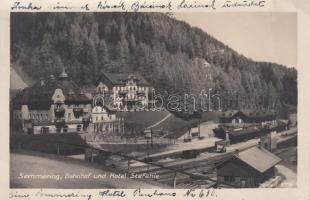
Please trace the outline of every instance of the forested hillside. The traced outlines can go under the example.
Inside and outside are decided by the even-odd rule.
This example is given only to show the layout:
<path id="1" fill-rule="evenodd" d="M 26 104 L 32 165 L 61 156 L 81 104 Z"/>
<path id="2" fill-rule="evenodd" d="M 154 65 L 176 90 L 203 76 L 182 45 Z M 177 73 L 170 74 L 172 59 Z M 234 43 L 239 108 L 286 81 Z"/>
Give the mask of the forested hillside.
<path id="1" fill-rule="evenodd" d="M 285 105 L 297 105 L 297 74 L 296 70 L 272 63 L 256 62 L 241 55 L 200 29 L 192 27 L 186 23 L 179 21 L 168 15 L 155 13 L 44 13 L 11 13 L 11 62 L 16 62 L 23 66 L 23 70 L 31 77 L 35 79 L 53 74 L 58 74 L 64 66 L 74 80 L 81 85 L 93 83 L 100 72 L 128 72 L 133 71 L 141 73 L 156 89 L 166 94 L 182 94 L 186 92 L 197 93 L 202 89 L 214 88 L 221 96 L 225 108 L 262 109 L 273 109 L 280 110 Z"/>

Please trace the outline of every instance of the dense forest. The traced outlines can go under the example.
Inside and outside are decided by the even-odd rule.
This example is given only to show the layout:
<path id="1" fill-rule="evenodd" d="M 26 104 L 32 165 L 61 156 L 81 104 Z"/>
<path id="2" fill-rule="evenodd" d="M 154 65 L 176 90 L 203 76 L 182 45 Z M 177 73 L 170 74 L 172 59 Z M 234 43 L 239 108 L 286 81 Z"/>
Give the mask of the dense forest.
<path id="1" fill-rule="evenodd" d="M 273 63 L 263 62 L 256 62 L 241 55 L 226 45 L 217 40 L 207 33 L 184 22 L 176 20 L 170 15 L 158 13 L 11 13 L 11 62 L 20 64 L 28 75 L 35 79 L 59 73 L 63 67 L 78 84 L 83 85 L 93 84 L 99 74 L 103 72 L 138 72 L 145 77 L 155 89 L 166 95 L 171 94 L 197 93 L 203 89 L 213 88 L 214 92 L 221 96 L 223 108 L 229 109 L 236 108 L 260 110 L 281 110 L 285 107 L 295 107 L 297 103 L 297 73 L 295 69 Z"/>

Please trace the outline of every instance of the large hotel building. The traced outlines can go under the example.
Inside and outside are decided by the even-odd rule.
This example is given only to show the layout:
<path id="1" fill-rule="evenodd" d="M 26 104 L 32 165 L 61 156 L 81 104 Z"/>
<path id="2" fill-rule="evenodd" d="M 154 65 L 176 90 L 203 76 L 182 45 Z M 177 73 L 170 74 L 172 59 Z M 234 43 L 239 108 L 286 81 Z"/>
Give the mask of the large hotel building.
<path id="1" fill-rule="evenodd" d="M 144 110 L 148 108 L 149 100 L 150 87 L 148 82 L 141 76 L 137 74 L 127 73 L 104 73 L 98 80 L 96 84 L 97 89 L 97 93 L 102 94 L 107 101 L 110 101 L 111 106 L 112 106 L 118 110 L 123 111 L 133 111 Z"/>

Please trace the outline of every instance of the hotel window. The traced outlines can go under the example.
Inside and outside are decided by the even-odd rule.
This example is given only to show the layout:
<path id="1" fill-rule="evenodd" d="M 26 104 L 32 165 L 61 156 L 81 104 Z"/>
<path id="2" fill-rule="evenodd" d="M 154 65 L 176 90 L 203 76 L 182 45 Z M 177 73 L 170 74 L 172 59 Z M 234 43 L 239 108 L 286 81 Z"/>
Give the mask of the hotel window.
<path id="1" fill-rule="evenodd" d="M 68 120 L 71 120 L 71 113 L 68 113 Z"/>
<path id="2" fill-rule="evenodd" d="M 101 118 L 102 122 L 104 119 L 104 117 L 102 115 Z"/>

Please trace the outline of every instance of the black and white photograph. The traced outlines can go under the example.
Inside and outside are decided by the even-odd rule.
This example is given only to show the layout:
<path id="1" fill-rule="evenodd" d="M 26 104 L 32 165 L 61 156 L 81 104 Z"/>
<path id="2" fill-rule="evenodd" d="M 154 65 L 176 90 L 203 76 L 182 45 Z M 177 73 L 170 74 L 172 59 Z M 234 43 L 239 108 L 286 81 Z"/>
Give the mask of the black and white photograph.
<path id="1" fill-rule="evenodd" d="M 137 194 L 143 189 L 196 189 L 297 188 L 298 163 L 297 155 L 298 149 L 297 108 L 298 104 L 297 63 L 297 14 L 293 12 L 182 12 L 10 12 L 10 34 L 9 165 L 10 188 L 83 189 L 115 188 L 134 189 Z"/>

